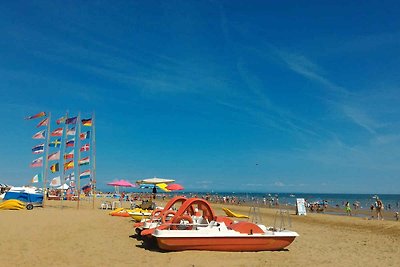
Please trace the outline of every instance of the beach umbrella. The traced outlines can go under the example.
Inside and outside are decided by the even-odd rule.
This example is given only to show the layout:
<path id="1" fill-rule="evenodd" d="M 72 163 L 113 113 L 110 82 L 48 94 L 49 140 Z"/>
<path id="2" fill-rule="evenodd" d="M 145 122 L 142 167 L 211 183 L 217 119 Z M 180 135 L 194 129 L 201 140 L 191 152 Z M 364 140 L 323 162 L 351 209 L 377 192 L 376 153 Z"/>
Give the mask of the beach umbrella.
<path id="1" fill-rule="evenodd" d="M 138 184 L 151 184 L 155 185 L 156 184 L 160 184 L 164 183 L 167 184 L 175 182 L 175 180 L 171 179 L 166 179 L 154 177 L 155 178 L 150 178 L 142 180 L 139 180 L 135 182 Z"/>
<path id="2" fill-rule="evenodd" d="M 139 187 L 141 189 L 149 189 L 154 188 L 155 185 L 158 189 L 160 189 L 166 192 L 167 192 L 171 191 L 167 189 L 167 184 L 163 183 L 158 183 L 160 184 L 140 184 Z"/>
<path id="3" fill-rule="evenodd" d="M 182 185 L 178 184 L 170 184 L 165 188 L 171 191 L 185 190 L 184 189 L 184 187 Z"/>
<path id="4" fill-rule="evenodd" d="M 106 184 L 112 186 L 125 187 L 135 187 L 135 185 L 127 181 L 122 179 L 122 180 L 113 181 L 113 182 L 108 183 Z"/>

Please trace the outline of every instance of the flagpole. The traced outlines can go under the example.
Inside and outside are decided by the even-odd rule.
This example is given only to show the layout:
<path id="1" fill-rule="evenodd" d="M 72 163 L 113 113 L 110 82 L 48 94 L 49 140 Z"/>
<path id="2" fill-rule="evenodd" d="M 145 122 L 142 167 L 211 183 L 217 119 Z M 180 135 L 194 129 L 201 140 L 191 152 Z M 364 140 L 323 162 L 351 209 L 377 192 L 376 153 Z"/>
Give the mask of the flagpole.
<path id="1" fill-rule="evenodd" d="M 80 149 L 81 145 L 80 139 L 81 129 L 81 114 L 79 111 L 78 116 L 78 118 L 77 123 L 78 123 L 77 146 L 78 153 L 77 154 L 77 172 L 75 176 L 75 180 L 77 180 L 78 187 L 77 190 L 78 195 L 77 204 L 77 209 L 81 208 L 80 207 L 80 186 L 81 188 L 80 179 L 80 167 L 79 162 L 81 155 Z"/>
<path id="2" fill-rule="evenodd" d="M 92 119 L 92 135 L 93 133 L 92 144 L 93 149 L 92 152 L 92 184 L 93 202 L 93 210 L 95 207 L 95 198 L 96 180 L 96 151 L 95 132 L 95 113 L 93 110 Z"/>
<path id="3" fill-rule="evenodd" d="M 68 116 L 68 111 L 66 111 L 65 119 L 63 129 L 61 138 L 60 151 L 60 166 L 62 166 L 61 177 L 61 208 L 63 208 L 63 203 L 64 191 L 63 186 L 65 182 L 65 165 L 64 167 L 65 161 L 65 157 L 66 143 L 65 145 L 66 137 L 66 133 Z M 62 150 L 62 154 L 61 152 Z M 61 163 L 62 161 L 62 165 Z"/>
<path id="4" fill-rule="evenodd" d="M 42 205 L 44 209 L 45 206 L 45 201 L 47 197 L 47 188 L 46 188 L 48 172 L 48 156 L 50 135 L 51 114 L 51 112 L 50 111 L 48 117 L 47 129 L 47 133 L 45 145 L 45 154 L 43 176 L 43 200 Z"/>

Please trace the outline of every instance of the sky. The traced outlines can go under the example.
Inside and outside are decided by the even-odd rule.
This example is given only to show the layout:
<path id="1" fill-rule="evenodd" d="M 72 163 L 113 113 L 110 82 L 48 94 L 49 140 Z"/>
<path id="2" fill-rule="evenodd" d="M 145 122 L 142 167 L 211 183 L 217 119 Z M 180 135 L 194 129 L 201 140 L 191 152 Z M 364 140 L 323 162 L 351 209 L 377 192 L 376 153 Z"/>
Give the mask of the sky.
<path id="1" fill-rule="evenodd" d="M 39 142 L 30 137 L 39 130 L 35 127 L 39 120 L 23 120 L 41 111 L 51 112 L 53 120 L 65 114 L 88 116 L 95 112 L 96 142 L 96 176 L 98 187 L 107 188 L 105 183 L 118 179 L 136 180 L 153 177 L 174 179 L 190 191 L 357 193 L 400 193 L 400 19 L 400 5 L 396 1 L 229 1 L 7 1 L 0 5 L 0 120 L 2 127 L 0 134 L 0 182 L 15 185 L 27 184 L 36 171 L 28 166 L 35 157 L 30 149 Z"/>

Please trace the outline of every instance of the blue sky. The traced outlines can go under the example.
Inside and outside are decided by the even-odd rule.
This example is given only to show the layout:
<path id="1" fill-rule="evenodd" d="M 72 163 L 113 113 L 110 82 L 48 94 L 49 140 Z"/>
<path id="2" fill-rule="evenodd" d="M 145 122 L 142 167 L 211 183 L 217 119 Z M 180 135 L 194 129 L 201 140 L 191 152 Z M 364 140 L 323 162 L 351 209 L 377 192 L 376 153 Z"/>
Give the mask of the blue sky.
<path id="1" fill-rule="evenodd" d="M 400 66 L 400 5 L 395 1 L 353 1 L 212 1 L 34 1 L 13 1 L 0 5 L 0 103 L 1 141 L 0 182 L 18 185 L 26 184 L 36 172 L 28 166 L 35 157 L 30 150 L 37 142 L 30 137 L 38 130 L 34 127 L 38 121 L 24 121 L 24 117 L 43 111 L 51 111 L 54 117 L 61 117 L 67 110 L 71 115 L 96 113 L 97 177 L 99 186 L 104 187 L 106 182 L 123 178 L 132 181 L 152 177 L 174 178 L 189 190 L 267 192 L 399 193 L 400 183 L 400 77 L 398 73 Z"/>

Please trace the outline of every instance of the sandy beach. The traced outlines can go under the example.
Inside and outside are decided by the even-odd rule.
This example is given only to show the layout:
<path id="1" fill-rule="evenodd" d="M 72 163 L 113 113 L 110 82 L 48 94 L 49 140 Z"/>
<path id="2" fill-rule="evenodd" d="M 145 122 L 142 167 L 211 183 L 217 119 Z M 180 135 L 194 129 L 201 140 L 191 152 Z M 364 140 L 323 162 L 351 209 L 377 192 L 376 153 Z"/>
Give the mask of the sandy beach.
<path id="1" fill-rule="evenodd" d="M 1 231 L 0 260 L 2 266 L 20 266 L 24 265 L 35 266 L 123 266 L 202 266 L 400 266 L 400 222 L 387 220 L 381 221 L 325 214 L 309 214 L 305 216 L 297 216 L 291 211 L 292 230 L 297 231 L 300 235 L 286 250 L 275 252 L 218 252 L 200 251 L 162 252 L 143 248 L 141 242 L 134 238 L 133 223 L 130 218 L 108 216 L 109 211 L 99 209 L 101 200 L 97 199 L 93 210 L 91 202 L 82 201 L 78 211 L 75 202 L 48 201 L 46 208 L 35 208 L 31 211 L 26 210 L 16 211 L 0 211 L 0 227 Z M 260 208 L 262 223 L 272 226 L 277 209 Z M 248 214 L 250 207 L 224 205 L 239 213 Z M 223 214 L 221 203 L 212 205 L 217 214 Z M 156 203 L 162 205 L 162 201 Z"/>

